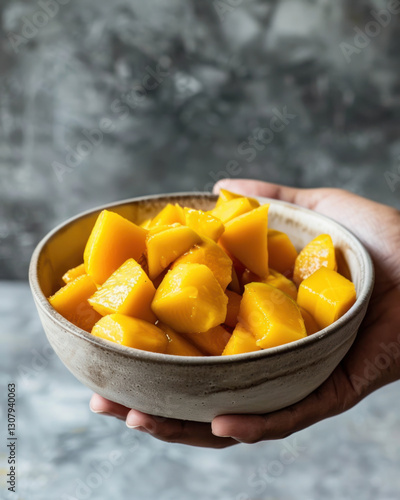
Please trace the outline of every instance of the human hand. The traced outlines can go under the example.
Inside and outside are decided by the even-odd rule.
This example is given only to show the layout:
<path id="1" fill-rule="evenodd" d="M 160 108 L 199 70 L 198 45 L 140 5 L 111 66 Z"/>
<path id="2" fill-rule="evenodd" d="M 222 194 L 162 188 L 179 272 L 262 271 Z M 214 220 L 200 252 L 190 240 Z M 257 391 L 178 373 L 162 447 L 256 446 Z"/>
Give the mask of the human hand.
<path id="1" fill-rule="evenodd" d="M 221 448 L 242 442 L 253 443 L 264 440 L 284 438 L 319 421 L 341 413 L 349 409 L 373 391 L 400 378 L 400 212 L 395 209 L 338 189 L 297 189 L 252 180 L 223 180 L 216 185 L 215 190 L 222 188 L 247 195 L 264 196 L 289 202 L 311 209 L 337 220 L 356 234 L 369 251 L 375 265 L 376 281 L 368 310 L 352 348 L 327 380 L 305 399 L 287 408 L 264 415 L 219 415 L 209 424 L 156 417 L 126 408 L 96 395 L 92 396 L 91 405 L 92 410 L 126 420 L 127 425 L 149 433 L 161 440 L 199 446 Z"/>

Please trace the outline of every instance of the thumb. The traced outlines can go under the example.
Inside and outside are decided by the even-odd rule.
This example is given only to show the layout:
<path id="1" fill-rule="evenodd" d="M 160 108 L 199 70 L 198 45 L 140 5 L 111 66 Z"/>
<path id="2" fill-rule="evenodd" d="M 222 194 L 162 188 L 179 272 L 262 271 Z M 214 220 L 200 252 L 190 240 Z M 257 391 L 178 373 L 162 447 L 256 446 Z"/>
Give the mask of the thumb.
<path id="1" fill-rule="evenodd" d="M 284 201 L 302 206 L 309 209 L 314 209 L 326 196 L 328 191 L 332 192 L 332 190 L 323 188 L 315 189 L 302 189 L 296 188 L 254 180 L 242 179 L 222 179 L 215 184 L 213 192 L 218 193 L 220 189 L 224 189 L 245 195 L 262 196 Z"/>

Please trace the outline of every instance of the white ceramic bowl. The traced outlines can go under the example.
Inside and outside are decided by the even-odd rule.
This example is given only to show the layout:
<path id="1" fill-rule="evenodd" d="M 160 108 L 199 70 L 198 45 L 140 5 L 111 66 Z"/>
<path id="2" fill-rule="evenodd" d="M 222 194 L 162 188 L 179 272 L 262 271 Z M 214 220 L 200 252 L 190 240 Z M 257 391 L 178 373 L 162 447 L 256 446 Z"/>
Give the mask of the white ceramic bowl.
<path id="1" fill-rule="evenodd" d="M 206 193 L 188 193 L 143 197 L 106 205 L 72 218 L 51 231 L 37 246 L 31 260 L 29 276 L 32 293 L 48 340 L 63 363 L 81 382 L 104 397 L 128 407 L 159 416 L 207 422 L 217 415 L 232 413 L 265 413 L 279 409 L 301 400 L 324 382 L 345 355 L 355 339 L 360 324 L 366 312 L 373 286 L 374 272 L 372 263 L 367 251 L 355 236 L 338 223 L 317 213 L 280 201 L 258 198 L 261 203 L 271 203 L 268 226 L 288 233 L 298 250 L 320 233 L 330 234 L 336 247 L 341 249 L 350 269 L 357 293 L 357 300 L 354 306 L 334 324 L 309 337 L 267 350 L 233 356 L 202 357 L 183 357 L 147 352 L 119 345 L 93 336 L 70 323 L 54 310 L 46 298 L 62 285 L 61 277 L 66 270 L 82 262 L 84 246 L 99 212 L 105 208 L 112 210 L 137 223 L 156 214 L 168 202 L 209 210 L 215 205 L 216 196 Z"/>

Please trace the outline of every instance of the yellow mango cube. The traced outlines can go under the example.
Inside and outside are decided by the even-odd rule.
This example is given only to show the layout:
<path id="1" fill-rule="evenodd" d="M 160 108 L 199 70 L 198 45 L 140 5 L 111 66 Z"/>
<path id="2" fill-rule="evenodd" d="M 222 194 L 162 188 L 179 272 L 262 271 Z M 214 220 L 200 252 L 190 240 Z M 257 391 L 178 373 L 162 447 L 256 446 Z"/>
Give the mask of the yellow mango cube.
<path id="1" fill-rule="evenodd" d="M 242 299 L 242 296 L 230 290 L 226 290 L 225 292 L 228 298 L 227 310 L 227 314 L 224 322 L 228 327 L 234 328 L 237 324 L 238 320 L 238 316 L 240 308 L 240 304 Z"/>
<path id="2" fill-rule="evenodd" d="M 298 304 L 312 315 L 321 329 L 327 327 L 338 319 L 349 310 L 356 300 L 356 291 L 353 283 L 335 271 L 322 267 L 315 272 L 301 283 L 298 294 Z"/>
<path id="3" fill-rule="evenodd" d="M 330 270 L 337 271 L 336 253 L 331 236 L 327 234 L 322 234 L 315 238 L 304 247 L 298 255 L 295 262 L 293 277 L 293 280 L 298 287 L 302 281 L 307 278 L 320 268 L 324 267 Z"/>
<path id="4" fill-rule="evenodd" d="M 147 260 L 150 278 L 153 280 L 166 268 L 179 257 L 191 249 L 196 244 L 201 242 L 200 236 L 189 227 L 178 224 L 171 226 L 160 226 L 153 230 L 149 231 L 146 242 L 147 252 Z"/>
<path id="5" fill-rule="evenodd" d="M 62 277 L 62 279 L 66 284 L 74 280 L 78 277 L 83 275 L 86 274 L 85 267 L 84 263 L 81 264 L 68 270 Z"/>
<path id="6" fill-rule="evenodd" d="M 50 303 L 58 313 L 65 317 L 69 321 L 83 330 L 90 332 L 94 324 L 101 318 L 100 314 L 93 309 L 88 300 L 97 289 L 93 280 L 89 275 L 84 274 L 71 281 L 61 288 L 52 296 L 48 299 Z"/>
<path id="7" fill-rule="evenodd" d="M 164 332 L 154 325 L 143 320 L 120 314 L 112 314 L 103 317 L 95 324 L 92 330 L 92 335 L 114 342 L 121 345 L 152 352 L 161 353 L 165 353 L 168 345 L 168 339 Z"/>
<path id="8" fill-rule="evenodd" d="M 246 284 L 242 300 L 238 320 L 242 323 L 246 330 L 250 331 L 256 338 L 257 345 L 264 349 L 277 346 L 303 338 L 307 335 L 303 319 L 299 308 L 295 301 L 290 298 L 287 294 L 276 288 L 266 283 L 254 283 Z"/>
<path id="9" fill-rule="evenodd" d="M 149 229 L 161 226 L 166 226 L 171 225 L 177 223 L 181 224 L 185 224 L 185 215 L 183 211 L 182 207 L 177 204 L 171 204 L 169 203 L 153 218 L 149 224 Z"/>
<path id="10" fill-rule="evenodd" d="M 319 331 L 320 329 L 317 323 L 311 314 L 306 310 L 302 307 L 300 307 L 300 309 L 305 325 L 307 333 L 307 335 L 311 335 Z"/>
<path id="11" fill-rule="evenodd" d="M 197 348 L 180 334 L 176 332 L 171 328 L 164 324 L 159 322 L 157 325 L 166 335 L 168 339 L 168 343 L 167 348 L 165 352 L 166 354 L 182 356 L 204 356 L 203 352 Z"/>
<path id="12" fill-rule="evenodd" d="M 151 309 L 151 303 L 154 297 L 156 290 L 153 284 L 140 265 L 133 259 L 128 259 L 124 264 L 117 269 L 93 295 L 88 301 L 94 309 L 103 316 L 115 313 L 132 316 L 153 323 L 157 320 Z"/>
<path id="13" fill-rule="evenodd" d="M 268 229 L 268 245 L 269 267 L 285 275 L 292 274 L 295 263 L 298 253 L 292 242 L 287 234 L 273 229 Z"/>
<path id="14" fill-rule="evenodd" d="M 219 196 L 216 203 L 216 207 L 218 207 L 225 203 L 234 199 L 241 198 L 245 198 L 249 201 L 253 208 L 256 208 L 260 206 L 259 201 L 254 198 L 246 197 L 240 194 L 237 194 L 224 189 L 220 189 L 219 194 Z"/>
<path id="15" fill-rule="evenodd" d="M 248 270 L 245 270 L 242 276 L 242 282 L 243 286 L 249 283 L 256 282 L 267 283 L 281 290 L 291 297 L 293 300 L 297 300 L 297 289 L 296 285 L 282 274 L 270 268 L 268 276 L 265 278 L 261 278 Z"/>
<path id="16" fill-rule="evenodd" d="M 225 249 L 243 264 L 242 265 L 262 278 L 268 276 L 268 246 L 267 242 L 268 224 L 268 215 L 269 205 L 267 204 L 253 210 L 237 217 L 229 222 L 225 226 L 225 231 L 220 239 L 220 245 Z"/>
<path id="17" fill-rule="evenodd" d="M 197 244 L 186 253 L 177 259 L 174 263 L 173 267 L 181 264 L 192 263 L 206 265 L 214 274 L 223 290 L 225 290 L 232 278 L 232 261 L 220 246 L 212 240 L 208 238 L 202 238 L 201 243 Z"/>
<path id="18" fill-rule="evenodd" d="M 104 283 L 118 267 L 120 267 L 127 259 L 131 258 L 138 260 L 145 250 L 145 243 L 147 231 L 117 214 L 106 210 L 103 210 L 98 217 L 86 245 L 84 253 L 84 260 L 86 272 L 93 278 L 96 284 L 100 285 Z"/>
<path id="19" fill-rule="evenodd" d="M 185 224 L 192 229 L 201 236 L 217 241 L 220 237 L 224 231 L 224 226 L 221 220 L 208 213 L 201 210 L 197 210 L 186 207 L 184 208 L 185 218 Z"/>
<path id="20" fill-rule="evenodd" d="M 224 356 L 229 355 L 233 355 L 262 350 L 257 344 L 255 336 L 250 332 L 244 328 L 244 326 L 240 323 L 238 323 L 231 336 L 222 354 Z"/>
<path id="21" fill-rule="evenodd" d="M 224 225 L 233 219 L 241 215 L 251 211 L 254 208 L 248 199 L 243 197 L 238 197 L 240 198 L 233 199 L 216 207 L 208 213 L 221 220 Z"/>
<path id="22" fill-rule="evenodd" d="M 207 355 L 216 356 L 221 355 L 231 336 L 231 334 L 224 328 L 220 325 L 212 328 L 205 332 L 199 333 L 187 333 L 182 334 L 186 338 L 199 349 Z"/>
<path id="23" fill-rule="evenodd" d="M 228 299 L 211 270 L 206 265 L 187 263 L 175 267 L 167 273 L 157 290 L 152 303 L 152 310 L 161 321 L 169 326 L 179 333 L 195 333 L 204 332 L 222 323 L 226 316 Z"/>

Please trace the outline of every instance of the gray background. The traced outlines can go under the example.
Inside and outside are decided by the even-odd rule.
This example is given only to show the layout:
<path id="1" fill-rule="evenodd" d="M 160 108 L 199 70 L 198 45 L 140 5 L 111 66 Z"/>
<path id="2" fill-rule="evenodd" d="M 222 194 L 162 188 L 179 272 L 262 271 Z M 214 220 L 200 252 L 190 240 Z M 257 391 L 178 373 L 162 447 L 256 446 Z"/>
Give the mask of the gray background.
<path id="1" fill-rule="evenodd" d="M 160 443 L 149 436 L 126 431 L 123 423 L 91 414 L 88 409 L 89 391 L 73 378 L 49 349 L 26 283 L 7 280 L 25 280 L 32 248 L 47 231 L 68 217 L 100 204 L 137 195 L 188 190 L 210 190 L 214 180 L 229 175 L 228 166 L 235 165 L 233 177 L 250 177 L 302 186 L 339 186 L 400 208 L 400 80 L 399 65 L 400 15 L 380 14 L 386 26 L 368 24 L 374 19 L 371 11 L 386 10 L 391 1 L 307 0 L 119 0 L 65 0 L 43 17 L 44 8 L 35 1 L 0 0 L 0 280 L 0 387 L 15 381 L 18 393 L 18 494 L 8 496 L 4 484 L 5 391 L 1 389 L 0 499 L 51 500 L 130 498 L 141 500 L 233 500 L 354 500 L 394 500 L 399 497 L 400 437 L 399 382 L 382 389 L 345 414 L 314 426 L 295 436 L 301 449 L 290 464 L 279 465 L 282 451 L 294 443 L 293 439 L 214 451 Z M 253 155 L 245 144 L 263 128 L 265 137 L 274 113 L 285 110 L 296 117 Z M 110 469 L 110 452 L 118 451 L 121 461 Z M 351 44 L 356 49 L 346 60 L 343 43 Z M 160 66 L 167 68 L 157 80 L 149 77 Z M 87 134 L 98 141 L 85 150 Z"/>

